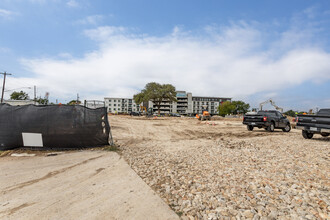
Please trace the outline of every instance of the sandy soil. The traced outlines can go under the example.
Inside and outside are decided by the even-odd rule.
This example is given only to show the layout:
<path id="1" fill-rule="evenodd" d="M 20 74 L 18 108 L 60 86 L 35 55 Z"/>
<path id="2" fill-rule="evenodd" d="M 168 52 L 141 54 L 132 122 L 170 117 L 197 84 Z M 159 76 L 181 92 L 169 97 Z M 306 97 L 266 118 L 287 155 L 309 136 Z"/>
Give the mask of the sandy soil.
<path id="1" fill-rule="evenodd" d="M 34 157 L 12 157 L 8 155 L 0 158 L 0 219 L 84 219 L 178 219 L 178 217 L 137 175 L 117 153 L 95 150 L 84 150 L 86 151 L 68 152 L 62 152 L 55 156 L 46 156 L 46 154 L 38 152 L 28 152 L 38 154 Z"/>
<path id="2" fill-rule="evenodd" d="M 165 118 L 149 119 L 142 117 L 116 116 L 110 116 L 110 122 L 114 139 L 122 150 L 122 155 L 131 167 L 141 176 L 143 180 L 157 192 L 170 207 L 184 219 L 324 219 L 329 218 L 330 178 L 330 138 L 325 138 L 316 135 L 312 140 L 304 140 L 300 131 L 294 130 L 288 133 L 277 130 L 273 133 L 257 129 L 251 132 L 243 126 L 240 119 L 222 119 L 214 121 L 201 122 L 193 118 Z"/>

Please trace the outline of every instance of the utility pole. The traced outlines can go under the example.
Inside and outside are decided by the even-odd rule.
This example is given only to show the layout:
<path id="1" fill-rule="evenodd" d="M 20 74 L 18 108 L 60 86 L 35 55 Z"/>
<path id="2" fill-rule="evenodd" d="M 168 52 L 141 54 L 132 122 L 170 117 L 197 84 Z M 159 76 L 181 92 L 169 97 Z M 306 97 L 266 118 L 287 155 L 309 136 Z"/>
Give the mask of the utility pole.
<path id="1" fill-rule="evenodd" d="M 1 99 L 1 103 L 3 103 L 3 99 L 5 87 L 5 82 L 7 74 L 8 75 L 12 75 L 12 74 L 4 72 L 5 73 L 0 73 L 0 74 L 4 75 L 3 85 Z"/>
<path id="2" fill-rule="evenodd" d="M 79 94 L 77 92 L 77 99 L 76 103 L 78 106 L 79 102 Z"/>
<path id="3" fill-rule="evenodd" d="M 34 105 L 36 105 L 36 85 L 34 85 Z"/>

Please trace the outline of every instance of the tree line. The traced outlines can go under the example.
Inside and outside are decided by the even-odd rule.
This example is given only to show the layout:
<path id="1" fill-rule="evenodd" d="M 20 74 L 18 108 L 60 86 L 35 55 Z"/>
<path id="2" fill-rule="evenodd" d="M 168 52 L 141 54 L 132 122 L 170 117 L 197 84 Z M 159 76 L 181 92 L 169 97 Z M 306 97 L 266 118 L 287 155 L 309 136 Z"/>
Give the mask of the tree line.
<path id="1" fill-rule="evenodd" d="M 20 92 L 13 91 L 15 92 L 11 93 L 10 98 L 12 100 L 30 100 L 30 98 L 29 96 L 26 92 L 22 91 L 18 91 Z M 41 105 L 55 104 L 53 103 L 49 103 L 49 100 L 47 98 L 37 97 L 34 101 L 34 99 L 32 100 Z M 67 103 L 68 105 L 72 105 L 81 104 L 81 102 L 76 100 L 72 100 Z"/>

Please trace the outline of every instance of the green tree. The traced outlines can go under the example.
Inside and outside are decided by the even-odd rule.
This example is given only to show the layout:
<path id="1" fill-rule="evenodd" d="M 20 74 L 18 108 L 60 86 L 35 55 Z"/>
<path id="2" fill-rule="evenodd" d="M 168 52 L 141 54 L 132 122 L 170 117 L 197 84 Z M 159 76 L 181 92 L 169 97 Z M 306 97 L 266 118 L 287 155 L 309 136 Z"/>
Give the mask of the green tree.
<path id="1" fill-rule="evenodd" d="M 160 114 L 160 107 L 162 102 L 165 101 L 177 101 L 175 88 L 173 85 L 169 84 L 160 84 L 155 82 L 151 82 L 151 83 L 146 84 L 145 88 L 139 93 L 134 95 L 133 98 L 136 104 L 139 104 L 143 102 L 152 101 L 155 106 L 156 106 L 158 110 L 158 114 Z"/>
<path id="2" fill-rule="evenodd" d="M 37 99 L 36 97 L 36 101 L 35 99 L 36 103 L 39 103 L 41 105 L 47 105 L 49 102 L 49 100 L 45 98 L 38 97 Z"/>
<path id="3" fill-rule="evenodd" d="M 76 100 L 72 100 L 66 104 L 71 105 L 76 105 L 79 104 L 77 105 L 81 104 L 81 101 L 76 102 L 78 101 Z"/>
<path id="4" fill-rule="evenodd" d="M 226 115 L 231 114 L 235 111 L 236 107 L 236 106 L 229 101 L 226 101 L 222 103 L 221 104 L 218 108 L 219 115 L 224 117 Z"/>
<path id="5" fill-rule="evenodd" d="M 10 96 L 10 99 L 15 100 L 25 100 L 29 99 L 29 98 L 28 94 L 22 91 L 18 92 L 14 91 Z"/>
<path id="6" fill-rule="evenodd" d="M 289 116 L 294 117 L 296 116 L 296 112 L 292 110 L 290 110 L 284 113 L 284 114 Z"/>
<path id="7" fill-rule="evenodd" d="M 235 111 L 234 109 L 233 114 L 243 114 L 247 113 L 250 107 L 250 105 L 249 104 L 242 101 L 232 101 L 232 105 L 236 106 L 235 107 Z"/>

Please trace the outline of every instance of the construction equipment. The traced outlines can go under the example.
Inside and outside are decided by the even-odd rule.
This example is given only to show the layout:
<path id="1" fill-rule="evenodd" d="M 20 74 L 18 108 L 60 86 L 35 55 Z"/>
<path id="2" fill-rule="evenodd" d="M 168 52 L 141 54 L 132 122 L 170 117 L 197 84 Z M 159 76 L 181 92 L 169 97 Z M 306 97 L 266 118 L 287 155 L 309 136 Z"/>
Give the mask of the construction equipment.
<path id="1" fill-rule="evenodd" d="M 273 100 L 272 99 L 268 99 L 268 100 L 263 102 L 259 104 L 260 106 L 259 110 L 262 111 L 263 109 L 262 110 L 263 105 L 269 103 L 277 110 L 281 112 L 283 112 L 283 108 L 277 106 Z"/>
<path id="2" fill-rule="evenodd" d="M 148 108 L 148 109 L 144 106 L 140 105 L 140 111 L 142 115 L 148 116 L 152 116 L 153 112 L 153 109 L 152 108 Z"/>
<path id="3" fill-rule="evenodd" d="M 140 111 L 142 115 L 146 115 L 147 116 L 148 115 L 148 111 L 146 107 L 142 105 L 140 105 Z"/>
<path id="4" fill-rule="evenodd" d="M 197 119 L 202 121 L 207 120 L 211 120 L 211 116 L 209 112 L 208 111 L 208 106 L 206 105 L 202 105 L 202 114 L 196 114 L 196 117 Z"/>
<path id="5" fill-rule="evenodd" d="M 146 114 L 147 112 L 147 111 L 146 107 L 141 105 L 140 108 L 140 110 L 141 112 Z"/>

